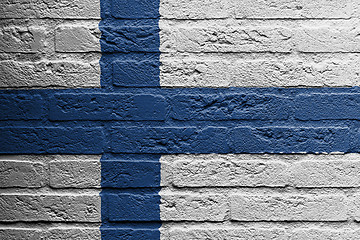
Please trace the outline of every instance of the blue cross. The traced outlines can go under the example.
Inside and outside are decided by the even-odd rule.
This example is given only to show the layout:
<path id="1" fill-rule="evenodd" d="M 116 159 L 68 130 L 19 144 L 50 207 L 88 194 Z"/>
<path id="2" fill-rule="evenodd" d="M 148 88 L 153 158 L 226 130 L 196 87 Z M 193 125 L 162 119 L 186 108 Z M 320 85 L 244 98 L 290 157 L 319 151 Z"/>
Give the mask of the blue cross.
<path id="1" fill-rule="evenodd" d="M 31 90 L 6 90 L 0 92 L 0 154 L 102 154 L 102 239 L 120 239 L 119 236 L 131 236 L 135 239 L 159 239 L 160 213 L 160 166 L 159 159 L 162 154 L 195 153 L 274 153 L 359 152 L 359 148 L 360 92 L 358 88 L 334 89 L 231 88 L 223 89 L 162 89 L 159 82 L 160 66 L 158 1 L 128 0 L 115 0 L 112 5 L 106 1 L 102 1 L 101 44 L 103 55 L 101 59 L 101 89 Z"/>

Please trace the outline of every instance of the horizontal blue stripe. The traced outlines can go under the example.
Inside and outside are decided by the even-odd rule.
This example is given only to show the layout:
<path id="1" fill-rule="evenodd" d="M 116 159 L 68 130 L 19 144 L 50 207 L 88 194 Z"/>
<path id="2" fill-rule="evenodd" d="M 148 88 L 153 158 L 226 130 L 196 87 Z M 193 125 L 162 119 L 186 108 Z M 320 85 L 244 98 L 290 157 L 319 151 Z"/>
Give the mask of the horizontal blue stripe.
<path id="1" fill-rule="evenodd" d="M 93 153 L 154 153 L 158 154 L 179 153 L 201 153 L 280 152 L 359 152 L 359 121 L 360 94 L 358 88 L 348 89 L 328 89 L 324 90 L 304 89 L 283 90 L 279 89 L 267 89 L 267 95 L 263 93 L 264 89 L 239 89 L 158 89 L 137 91 L 133 89 L 105 91 L 101 89 L 84 90 L 43 90 L 21 91 L 1 91 L 0 95 L 2 100 L 0 126 L 1 139 L 0 152 L 13 154 L 28 153 L 60 153 L 64 154 Z"/>

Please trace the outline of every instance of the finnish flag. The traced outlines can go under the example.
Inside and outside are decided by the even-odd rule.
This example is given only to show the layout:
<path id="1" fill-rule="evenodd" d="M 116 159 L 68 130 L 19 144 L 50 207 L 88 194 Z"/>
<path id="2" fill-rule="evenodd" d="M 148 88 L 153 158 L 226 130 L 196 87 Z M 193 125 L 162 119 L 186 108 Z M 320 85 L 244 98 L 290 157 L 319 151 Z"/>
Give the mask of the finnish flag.
<path id="1" fill-rule="evenodd" d="M 0 239 L 123 239 L 130 240 L 267 239 L 358 239 L 360 231 L 356 225 L 360 218 L 359 185 L 360 116 L 359 65 L 360 42 L 358 24 L 360 5 L 356 0 L 287 1 L 245 0 L 69 0 L 43 1 L 14 0 L 0 3 L 0 186 Z"/>

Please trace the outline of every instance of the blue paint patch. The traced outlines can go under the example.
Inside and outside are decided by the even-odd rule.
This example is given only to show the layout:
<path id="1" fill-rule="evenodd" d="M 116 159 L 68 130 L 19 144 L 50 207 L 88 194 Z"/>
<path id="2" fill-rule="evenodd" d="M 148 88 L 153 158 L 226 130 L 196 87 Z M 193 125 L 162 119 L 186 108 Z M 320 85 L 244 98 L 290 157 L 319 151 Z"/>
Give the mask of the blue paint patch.
<path id="1" fill-rule="evenodd" d="M 145 187 L 155 188 L 160 186 L 160 174 L 161 166 L 159 161 L 160 155 L 134 155 L 129 154 L 123 155 L 118 155 L 104 154 L 101 160 L 102 172 L 101 186 L 104 188 L 147 188 Z"/>
<path id="2" fill-rule="evenodd" d="M 120 155 L 104 154 L 101 160 L 102 172 L 102 178 L 101 183 L 102 189 L 101 196 L 102 220 L 101 233 L 102 239 L 110 240 L 121 239 L 137 240 L 138 239 L 160 239 L 160 234 L 159 227 L 161 226 L 160 219 L 160 197 L 159 193 L 160 189 L 160 155 L 142 155 L 132 154 Z"/>
<path id="3" fill-rule="evenodd" d="M 160 17 L 159 10 L 159 6 L 160 2 L 157 0 L 113 0 L 111 6 L 111 10 L 112 16 L 116 18 L 133 19 L 143 19 L 156 18 L 156 19 Z"/>
<path id="4" fill-rule="evenodd" d="M 2 94 L 0 97 L 0 120 L 15 120 L 19 119 L 32 120 L 38 120 L 44 117 L 43 114 L 44 110 L 43 108 L 44 104 L 42 99 L 40 95 L 18 94 Z"/>
<path id="5" fill-rule="evenodd" d="M 156 96 L 149 94 L 148 95 L 142 94 L 137 95 L 131 94 L 115 94 L 105 93 L 101 94 L 97 93 L 91 94 L 56 94 L 51 100 L 49 115 L 50 120 L 56 121 L 71 120 L 107 120 L 130 121 L 138 121 L 155 120 L 160 121 L 165 119 L 167 107 L 164 97 L 157 95 Z"/>
<path id="6" fill-rule="evenodd" d="M 261 119 L 265 120 L 288 119 L 291 113 L 291 102 L 289 98 L 277 95 L 261 94 L 215 94 L 193 94 L 191 95 L 177 95 L 172 98 L 170 104 L 172 109 L 171 116 L 173 119 L 180 120 L 242 120 L 248 120 Z"/>
<path id="7" fill-rule="evenodd" d="M 94 120 L 113 120 L 138 123 L 142 120 L 144 125 L 152 125 L 145 121 L 155 121 L 162 122 L 166 120 L 168 109 L 168 105 L 162 94 L 153 94 L 145 88 L 150 87 L 160 88 L 160 42 L 158 21 L 160 17 L 159 10 L 160 0 L 101 0 L 102 20 L 99 25 L 102 34 L 100 42 L 102 51 L 102 57 L 100 61 L 101 69 L 101 84 L 103 89 L 108 89 L 113 92 L 120 91 L 124 88 L 144 88 L 142 94 L 133 89 L 125 98 L 118 95 L 116 99 L 110 100 L 108 95 L 104 94 L 91 105 L 85 103 L 79 105 L 78 99 L 72 103 L 77 106 L 77 110 L 70 113 L 62 108 L 59 112 L 61 119 L 76 118 L 80 116 Z M 160 239 L 160 178 L 161 174 L 160 155 L 131 155 L 134 151 L 128 151 L 126 155 L 117 155 L 105 154 L 102 158 L 102 190 L 101 194 L 102 206 L 102 218 L 101 235 L 103 240 L 126 239 L 131 240 Z M 125 151 L 114 151 L 110 149 L 120 141 L 112 143 L 113 127 L 116 123 L 107 125 L 108 143 L 106 150 L 115 153 L 121 153 Z M 84 110 L 94 107 L 95 111 L 87 116 L 83 115 Z M 128 141 L 124 138 L 120 142 Z M 129 145 L 136 145 L 134 141 Z M 65 104 L 65 108 L 69 105 Z"/>
<path id="8" fill-rule="evenodd" d="M 294 102 L 296 103 L 295 106 L 296 110 L 295 113 L 295 117 L 300 120 L 328 120 L 332 119 L 341 120 L 350 120 L 348 119 L 360 120 L 360 96 L 357 94 L 350 94 L 346 93 L 338 94 L 319 94 L 301 95 L 297 96 Z"/>
<path id="9" fill-rule="evenodd" d="M 27 123 L 25 127 L 0 127 L 0 154 L 62 154 L 66 153 L 77 154 L 99 154 L 104 151 L 105 139 L 104 133 L 102 128 L 94 127 L 96 128 L 83 126 L 75 127 L 34 127 L 31 123 Z"/>
<path id="10" fill-rule="evenodd" d="M 359 143 L 360 122 L 358 118 L 359 112 L 360 92 L 359 88 L 341 89 L 254 89 L 235 88 L 229 89 L 196 89 L 121 88 L 117 89 L 90 89 L 1 91 L 0 95 L 2 100 L 0 124 L 0 152 L 4 154 L 41 154 L 45 153 L 68 154 L 134 153 L 139 154 L 208 153 L 314 152 L 358 152 L 360 148 Z M 22 108 L 22 104 L 30 108 Z"/>
<path id="11" fill-rule="evenodd" d="M 159 86 L 160 62 L 152 60 L 136 61 L 130 61 L 117 61 L 113 63 L 113 85 L 117 87 L 144 87 Z"/>

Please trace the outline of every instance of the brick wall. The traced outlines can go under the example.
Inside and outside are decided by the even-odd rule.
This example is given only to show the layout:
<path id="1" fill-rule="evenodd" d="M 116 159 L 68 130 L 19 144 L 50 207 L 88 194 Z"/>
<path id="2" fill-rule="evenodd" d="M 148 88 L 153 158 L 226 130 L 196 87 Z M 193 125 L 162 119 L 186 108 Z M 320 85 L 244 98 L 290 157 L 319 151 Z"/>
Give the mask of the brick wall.
<path id="1" fill-rule="evenodd" d="M 1 213 L 0 222 L 0 239 L 29 239 L 33 240 L 44 239 L 100 239 L 101 207 L 99 192 L 101 175 L 100 156 L 92 155 L 87 156 L 65 155 L 3 155 L 0 159 L 0 169 L 1 173 L 0 180 L 0 209 Z"/>
<path id="2" fill-rule="evenodd" d="M 68 88 L 91 87 L 100 87 L 100 68 L 99 64 L 100 54 L 99 38 L 100 34 L 98 27 L 100 19 L 100 2 L 95 0 L 87 1 L 70 1 L 66 0 L 54 1 L 13 0 L 0 2 L 0 53 L 0 88 Z"/>
<path id="3" fill-rule="evenodd" d="M 359 73 L 360 45 L 358 25 L 360 5 L 356 0 L 287 1 L 243 0 L 163 0 L 159 1 L 97 0 L 80 1 L 68 0 L 10 0 L 0 4 L 0 154 L 0 239 L 169 239 L 178 240 L 217 239 L 356 240 L 360 235 L 359 169 L 360 106 Z"/>

